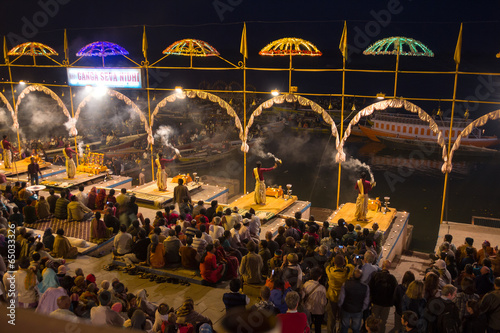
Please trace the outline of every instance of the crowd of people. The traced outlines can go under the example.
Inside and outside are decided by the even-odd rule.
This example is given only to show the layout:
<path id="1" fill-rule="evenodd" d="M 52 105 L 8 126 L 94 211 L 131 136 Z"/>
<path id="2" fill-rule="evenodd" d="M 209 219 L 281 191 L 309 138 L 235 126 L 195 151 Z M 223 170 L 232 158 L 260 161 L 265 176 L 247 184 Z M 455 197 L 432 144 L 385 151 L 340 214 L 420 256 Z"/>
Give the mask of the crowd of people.
<path id="1" fill-rule="evenodd" d="M 241 307 L 273 313 L 281 324 L 281 332 L 306 332 L 312 329 L 318 333 L 325 324 L 329 333 L 338 327 L 341 332 L 385 332 L 390 311 L 393 307 L 395 330 L 399 332 L 495 332 L 499 329 L 500 307 L 500 260 L 495 249 L 486 240 L 478 251 L 469 237 L 462 246 L 454 247 L 451 235 L 447 235 L 423 280 L 417 279 L 412 271 L 406 272 L 399 283 L 390 271 L 391 262 L 378 262 L 384 236 L 376 223 L 369 229 L 340 220 L 334 225 L 316 223 L 312 215 L 306 222 L 298 212 L 295 217 L 286 219 L 275 236 L 270 232 L 260 236 L 261 222 L 253 210 L 241 215 L 237 207 L 224 207 L 213 201 L 207 206 L 202 200 L 193 205 L 187 197 L 157 213 L 152 221 L 139 213 L 134 196 L 129 196 L 124 189 L 116 197 L 113 190 L 108 193 L 93 187 L 88 195 L 81 189 L 68 200 L 64 191 L 58 199 L 52 191 L 47 199 L 41 197 L 34 206 L 21 185 L 3 193 L 0 241 L 0 256 L 7 258 L 6 231 L 10 222 L 16 224 L 16 301 L 19 307 L 34 308 L 39 312 L 69 320 L 138 328 L 153 332 L 172 332 L 191 327 L 198 332 L 208 332 L 212 323 L 209 319 L 195 311 L 193 299 L 187 299 L 178 310 L 164 303 L 157 305 L 148 301 L 145 289 L 132 295 L 119 280 L 97 282 L 94 275 L 77 272 L 75 276 L 66 275 L 65 259 L 76 258 L 77 251 L 64 235 L 64 229 L 57 230 L 54 236 L 49 228 L 41 238 L 24 228 L 39 214 L 53 214 L 57 217 L 80 216 L 83 220 L 92 218 L 92 236 L 95 241 L 104 240 L 115 234 L 113 258 L 127 263 L 127 272 L 132 275 L 144 274 L 140 267 L 162 268 L 179 267 L 199 271 L 204 285 L 216 287 L 223 280 L 229 281 L 230 292 L 224 294 L 222 301 L 228 311 Z M 260 300 L 251 306 L 245 292 L 252 285 L 260 289 Z M 4 286 L 11 275 L 0 265 Z M 27 202 L 20 212 L 17 205 L 24 197 Z M 153 276 L 151 281 L 165 282 Z"/>

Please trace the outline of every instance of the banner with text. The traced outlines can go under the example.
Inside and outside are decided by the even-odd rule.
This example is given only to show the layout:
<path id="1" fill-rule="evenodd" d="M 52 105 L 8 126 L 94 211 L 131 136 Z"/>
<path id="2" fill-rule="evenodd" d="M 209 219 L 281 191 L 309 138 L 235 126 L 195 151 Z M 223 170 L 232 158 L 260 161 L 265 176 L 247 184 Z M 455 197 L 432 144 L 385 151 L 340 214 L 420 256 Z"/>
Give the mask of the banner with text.
<path id="1" fill-rule="evenodd" d="M 67 68 L 68 78 L 68 84 L 71 86 L 103 86 L 111 88 L 142 88 L 141 69 L 102 68 Z"/>

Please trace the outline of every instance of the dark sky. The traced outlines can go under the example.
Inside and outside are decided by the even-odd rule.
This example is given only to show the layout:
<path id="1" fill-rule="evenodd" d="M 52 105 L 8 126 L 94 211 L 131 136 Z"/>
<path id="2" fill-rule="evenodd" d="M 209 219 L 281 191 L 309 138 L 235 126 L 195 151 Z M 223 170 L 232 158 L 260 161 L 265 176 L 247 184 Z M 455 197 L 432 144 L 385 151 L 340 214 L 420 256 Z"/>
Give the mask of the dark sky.
<path id="1" fill-rule="evenodd" d="M 361 51 L 377 40 L 391 36 L 407 36 L 421 41 L 435 53 L 435 58 L 409 57 L 401 59 L 400 70 L 411 69 L 453 71 L 455 67 L 453 58 L 460 22 L 464 22 L 462 62 L 459 69 L 468 71 L 500 72 L 500 60 L 494 57 L 500 50 L 500 2 L 495 0 L 455 1 L 415 0 L 384 1 L 366 0 L 338 1 L 331 0 L 289 1 L 240 0 L 172 1 L 47 0 L 31 1 L 2 1 L 0 34 L 7 36 L 8 49 L 23 41 L 38 41 L 51 46 L 63 55 L 63 29 L 67 28 L 70 48 L 70 61 L 76 60 L 75 52 L 86 44 L 98 40 L 107 40 L 119 44 L 130 52 L 130 57 L 138 62 L 143 61 L 141 52 L 142 24 L 147 26 L 150 63 L 162 57 L 161 51 L 175 41 L 184 38 L 195 38 L 205 40 L 218 49 L 223 57 L 235 63 L 241 60 L 239 48 L 243 20 L 247 22 L 249 55 L 248 66 L 287 67 L 289 60 L 258 56 L 258 51 L 271 41 L 288 36 L 301 37 L 314 43 L 323 53 L 323 57 L 296 57 L 293 65 L 297 68 L 338 68 L 343 65 L 338 46 L 344 19 L 348 25 L 348 41 L 351 52 L 348 68 L 394 69 L 395 60 L 394 56 L 362 56 Z M 449 76 L 430 79 L 418 76 L 402 75 L 399 89 L 402 96 L 452 98 L 453 78 Z M 178 83 L 195 88 L 197 83 L 203 80 L 214 81 L 218 79 L 241 81 L 241 73 L 204 72 L 188 73 L 173 70 L 158 83 L 159 87 L 172 88 Z M 294 73 L 294 82 L 302 92 L 340 93 L 341 77 L 335 74 Z M 390 92 L 393 75 L 371 75 L 361 76 L 353 74 L 347 77 L 346 93 L 355 94 L 375 94 L 380 91 Z M 287 84 L 287 73 L 249 73 L 248 80 L 260 90 L 267 91 L 276 87 L 285 91 Z M 462 78 L 458 88 L 458 97 L 465 99 L 477 95 L 474 90 L 482 84 L 478 77 Z M 26 72 L 15 68 L 14 77 L 27 76 L 40 82 L 40 75 L 60 83 L 64 80 L 64 73 L 55 74 L 46 70 Z M 225 66 L 219 59 L 196 59 L 195 66 Z M 188 59 L 170 58 L 161 63 L 166 66 L 187 65 Z M 106 60 L 109 65 L 124 66 L 128 64 L 122 57 Z M 487 98 L 498 100 L 499 92 L 495 84 Z M 93 65 L 92 60 L 86 60 L 78 64 Z M 492 84 L 499 80 L 495 77 Z"/>

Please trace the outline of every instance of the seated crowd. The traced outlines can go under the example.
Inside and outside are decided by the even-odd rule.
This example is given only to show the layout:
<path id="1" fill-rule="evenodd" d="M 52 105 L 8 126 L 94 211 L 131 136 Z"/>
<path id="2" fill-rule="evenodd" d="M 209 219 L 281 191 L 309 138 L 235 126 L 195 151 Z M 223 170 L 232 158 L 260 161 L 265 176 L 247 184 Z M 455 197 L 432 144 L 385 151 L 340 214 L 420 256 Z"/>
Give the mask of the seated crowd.
<path id="1" fill-rule="evenodd" d="M 324 323 L 330 333 L 338 326 L 341 332 L 385 332 L 390 311 L 394 309 L 395 332 L 497 332 L 500 328 L 500 259 L 495 248 L 485 241 L 480 250 L 475 249 L 471 238 L 458 248 L 453 245 L 451 235 L 447 235 L 423 280 L 417 279 L 412 271 L 406 272 L 399 284 L 389 270 L 391 265 L 389 261 L 378 263 L 384 236 L 375 222 L 371 230 L 339 220 L 337 226 L 330 226 L 328 222 L 318 225 L 312 216 L 308 221 L 301 220 L 301 213 L 285 220 L 285 225 L 279 227 L 276 237 L 270 232 L 260 237 L 260 220 L 252 209 L 242 216 L 237 208 L 224 208 L 214 201 L 206 208 L 202 200 L 193 206 L 186 199 L 178 208 L 170 206 L 156 213 L 154 220 L 135 218 L 137 211 L 114 215 L 113 206 L 106 209 L 103 221 L 98 211 L 94 218 L 100 236 L 118 232 L 114 240 L 114 260 L 122 260 L 132 267 L 138 264 L 156 268 L 181 267 L 199 271 L 205 285 L 214 286 L 222 280 L 229 280 L 229 292 L 224 295 L 222 301 L 228 311 L 244 308 L 272 313 L 280 322 L 282 332 L 320 332 Z M 22 307 L 33 307 L 54 315 L 91 319 L 91 323 L 134 327 L 153 332 L 175 332 L 188 324 L 202 333 L 202 324 L 211 325 L 210 320 L 195 311 L 193 300 L 187 299 L 176 312 L 165 304 L 156 305 L 148 302 L 145 290 L 133 295 L 118 281 L 102 282 L 99 290 L 93 275 L 71 277 L 64 275 L 64 259 L 72 249 L 62 245 L 66 243 L 63 230 L 58 230 L 57 236 L 37 241 L 19 227 L 17 236 L 19 244 L 17 279 L 20 283 L 17 302 Z M 250 306 L 245 292 L 254 286 L 260 289 L 260 301 Z M 45 293 L 54 289 L 60 292 L 52 300 L 50 310 L 42 310 Z M 126 198 L 118 196 L 115 200 L 123 208 Z M 95 205 L 103 200 L 97 195 L 92 199 Z M 57 245 L 64 253 L 52 250 Z M 10 275 L 1 269 L 5 280 Z"/>

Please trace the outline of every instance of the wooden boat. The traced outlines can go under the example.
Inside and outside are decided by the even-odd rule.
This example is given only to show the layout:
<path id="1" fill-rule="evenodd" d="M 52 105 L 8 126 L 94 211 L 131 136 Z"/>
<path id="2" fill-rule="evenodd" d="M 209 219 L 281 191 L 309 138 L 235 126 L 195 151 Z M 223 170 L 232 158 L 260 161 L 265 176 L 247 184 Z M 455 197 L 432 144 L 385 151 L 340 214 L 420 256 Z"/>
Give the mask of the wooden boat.
<path id="1" fill-rule="evenodd" d="M 436 142 L 437 138 L 437 134 L 430 130 L 428 123 L 421 120 L 415 115 L 393 114 L 384 113 L 380 114 L 375 114 L 371 120 L 374 124 L 370 127 L 363 125 L 359 125 L 359 127 L 367 137 L 374 141 L 380 142 L 380 138 L 395 138 L 427 142 Z M 500 140 L 495 136 L 483 136 L 482 130 L 476 127 L 468 137 L 462 138 L 461 145 L 466 146 L 487 147 L 500 144 Z M 454 142 L 460 133 L 472 121 L 466 120 L 454 121 L 454 126 L 452 130 L 451 140 Z M 448 137 L 450 121 L 446 120 L 436 120 L 438 127 L 442 132 L 446 141 Z"/>
<path id="2" fill-rule="evenodd" d="M 403 149 L 410 150 L 420 149 L 429 153 L 436 154 L 440 156 L 442 154 L 442 150 L 436 142 L 429 141 L 417 140 L 398 138 L 386 137 L 378 136 L 377 139 L 388 146 L 393 146 L 399 149 Z M 500 151 L 484 147 L 469 145 L 461 145 L 454 153 L 455 156 L 472 157 L 476 156 L 479 157 L 483 157 L 488 156 L 496 158 L 500 157 Z"/>

